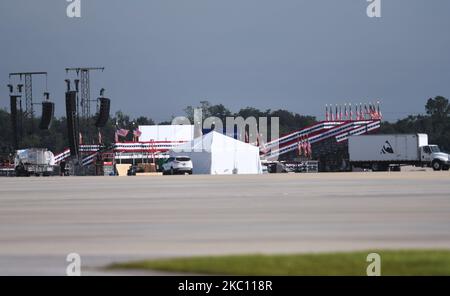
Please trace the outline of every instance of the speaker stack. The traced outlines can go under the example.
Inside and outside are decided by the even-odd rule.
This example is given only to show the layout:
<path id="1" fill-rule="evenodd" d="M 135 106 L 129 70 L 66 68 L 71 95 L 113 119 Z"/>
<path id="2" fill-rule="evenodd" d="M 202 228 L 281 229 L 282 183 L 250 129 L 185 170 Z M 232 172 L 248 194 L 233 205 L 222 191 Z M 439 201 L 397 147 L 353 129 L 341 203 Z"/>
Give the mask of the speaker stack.
<path id="1" fill-rule="evenodd" d="M 19 117 L 17 105 L 18 99 L 21 96 L 17 96 L 11 95 L 10 98 L 10 111 L 11 124 L 13 133 L 14 145 L 14 149 L 18 150 L 19 144 L 19 134 L 18 121 Z"/>
<path id="2" fill-rule="evenodd" d="M 39 128 L 43 130 L 48 130 L 49 128 L 54 115 L 54 103 L 52 102 L 42 102 L 42 112 L 41 121 L 39 127 Z"/>
<path id="3" fill-rule="evenodd" d="M 98 128 L 104 127 L 106 124 L 109 118 L 110 110 L 110 99 L 101 97 L 101 98 L 97 99 L 100 101 L 100 106 L 98 114 L 95 125 Z"/>
<path id="4" fill-rule="evenodd" d="M 76 91 L 67 91 L 66 94 L 66 112 L 67 124 L 69 143 L 71 156 L 78 156 L 79 144 L 78 129 L 77 112 L 77 108 Z"/>

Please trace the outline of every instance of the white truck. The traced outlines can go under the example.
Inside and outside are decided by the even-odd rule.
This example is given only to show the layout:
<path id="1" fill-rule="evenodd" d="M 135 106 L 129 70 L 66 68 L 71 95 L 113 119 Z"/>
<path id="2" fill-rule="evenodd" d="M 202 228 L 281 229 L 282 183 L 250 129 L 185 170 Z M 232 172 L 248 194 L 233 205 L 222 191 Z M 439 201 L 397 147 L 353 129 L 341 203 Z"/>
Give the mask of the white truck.
<path id="1" fill-rule="evenodd" d="M 15 176 L 29 176 L 33 175 L 38 176 L 49 176 L 53 174 L 55 166 L 55 161 L 53 153 L 44 148 L 33 148 L 29 149 L 17 150 L 16 152 L 14 164 L 15 168 Z"/>
<path id="2" fill-rule="evenodd" d="M 370 135 L 350 136 L 348 142 L 349 160 L 352 167 L 364 168 L 368 168 L 374 171 L 385 171 L 392 167 L 399 169 L 401 165 L 411 165 L 425 167 L 432 167 L 435 171 L 444 170 L 449 170 L 450 166 L 450 155 L 446 153 L 441 152 L 438 146 L 428 144 L 428 134 L 388 134 L 386 135 Z"/>

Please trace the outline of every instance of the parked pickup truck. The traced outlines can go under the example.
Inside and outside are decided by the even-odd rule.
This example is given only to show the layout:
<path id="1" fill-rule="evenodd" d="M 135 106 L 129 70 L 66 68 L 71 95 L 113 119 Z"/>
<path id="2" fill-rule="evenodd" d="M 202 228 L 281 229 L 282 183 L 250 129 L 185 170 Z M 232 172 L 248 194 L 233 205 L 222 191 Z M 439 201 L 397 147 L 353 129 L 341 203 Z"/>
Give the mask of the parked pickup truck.
<path id="1" fill-rule="evenodd" d="M 446 153 L 441 152 L 439 146 L 428 144 L 428 134 L 392 134 L 390 135 L 369 135 L 351 136 L 348 143 L 350 164 L 354 167 L 367 168 L 377 171 L 384 171 L 388 170 L 390 166 L 411 165 L 425 167 L 432 167 L 435 171 L 444 170 L 449 170 L 450 166 L 450 155 Z"/>

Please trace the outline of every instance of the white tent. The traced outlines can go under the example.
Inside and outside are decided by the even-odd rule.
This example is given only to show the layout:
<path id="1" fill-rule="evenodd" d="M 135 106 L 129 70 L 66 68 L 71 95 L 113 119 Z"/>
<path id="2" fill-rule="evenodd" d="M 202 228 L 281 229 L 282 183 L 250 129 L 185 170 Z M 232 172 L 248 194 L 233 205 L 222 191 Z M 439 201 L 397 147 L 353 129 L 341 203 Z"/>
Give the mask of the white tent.
<path id="1" fill-rule="evenodd" d="M 191 157 L 193 164 L 193 174 L 262 174 L 262 169 L 259 152 L 259 148 L 214 131 L 198 138 L 190 142 L 178 146 L 170 152 L 172 156 L 187 156 Z"/>

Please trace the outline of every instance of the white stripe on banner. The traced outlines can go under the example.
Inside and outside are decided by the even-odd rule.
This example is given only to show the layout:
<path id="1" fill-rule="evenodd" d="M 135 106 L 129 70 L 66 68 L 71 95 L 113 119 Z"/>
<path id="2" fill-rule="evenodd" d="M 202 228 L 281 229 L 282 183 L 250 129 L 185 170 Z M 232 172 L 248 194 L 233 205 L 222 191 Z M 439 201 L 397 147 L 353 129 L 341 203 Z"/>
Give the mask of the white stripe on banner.
<path id="1" fill-rule="evenodd" d="M 334 137 L 341 142 L 347 139 L 349 135 L 357 135 L 366 133 L 366 132 L 374 130 L 380 127 L 380 121 L 372 122 L 374 121 L 356 121 L 345 124 L 309 138 L 311 144 L 319 142 L 329 138 Z M 295 142 L 274 151 L 270 151 L 270 153 L 262 154 L 261 156 L 269 158 L 277 157 L 281 155 L 297 149 L 297 142 Z"/>

